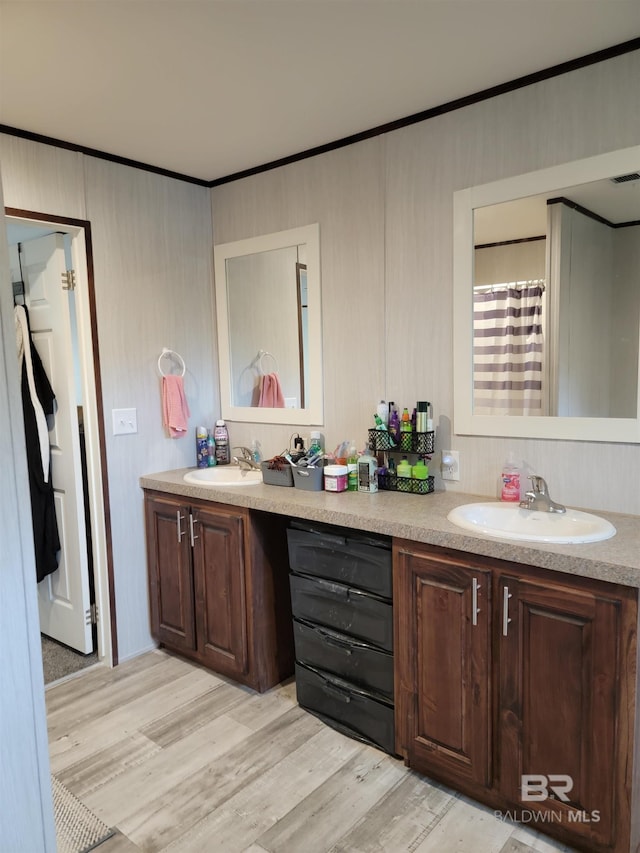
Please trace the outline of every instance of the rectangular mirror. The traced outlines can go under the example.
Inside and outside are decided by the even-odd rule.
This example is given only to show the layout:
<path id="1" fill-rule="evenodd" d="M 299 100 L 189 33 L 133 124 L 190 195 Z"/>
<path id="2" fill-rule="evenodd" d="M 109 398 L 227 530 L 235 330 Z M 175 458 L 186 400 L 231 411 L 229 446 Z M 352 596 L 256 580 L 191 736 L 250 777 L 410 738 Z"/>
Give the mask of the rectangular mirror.
<path id="1" fill-rule="evenodd" d="M 640 145 L 630 148 L 464 190 L 454 193 L 454 430 L 460 434 L 567 439 L 640 443 Z"/>
<path id="2" fill-rule="evenodd" d="M 222 417 L 232 421 L 302 425 L 321 425 L 323 417 L 322 337 L 319 250 L 319 225 L 315 224 L 214 246 L 214 258 L 216 289 L 216 307 L 219 350 Z"/>

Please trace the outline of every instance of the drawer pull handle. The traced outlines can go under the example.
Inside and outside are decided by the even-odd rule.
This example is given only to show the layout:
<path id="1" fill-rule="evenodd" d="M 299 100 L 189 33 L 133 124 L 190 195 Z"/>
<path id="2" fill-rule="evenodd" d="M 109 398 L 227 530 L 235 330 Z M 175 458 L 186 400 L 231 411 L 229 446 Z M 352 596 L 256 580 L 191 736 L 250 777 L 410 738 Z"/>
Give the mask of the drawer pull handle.
<path id="1" fill-rule="evenodd" d="M 194 519 L 192 514 L 190 513 L 189 517 L 190 529 L 190 539 L 192 548 L 195 544 L 195 540 L 200 537 L 194 534 L 194 523 L 198 523 L 198 519 Z"/>
<path id="2" fill-rule="evenodd" d="M 509 615 L 509 599 L 513 596 L 509 592 L 508 586 L 504 586 L 503 591 L 503 621 L 502 632 L 505 637 L 508 635 L 508 624 L 512 621 Z"/>
<path id="3" fill-rule="evenodd" d="M 324 691 L 328 694 L 333 696 L 346 703 L 350 703 L 351 699 L 351 695 L 347 692 L 336 686 L 329 683 L 325 681 L 322 687 Z"/>
<path id="4" fill-rule="evenodd" d="M 337 638 L 327 634 L 321 632 L 323 636 L 326 643 L 342 651 L 346 652 L 347 656 L 352 654 L 352 647 L 347 641 L 343 641 Z"/>
<path id="5" fill-rule="evenodd" d="M 480 613 L 480 609 L 478 606 L 478 592 L 481 588 L 481 586 L 478 582 L 477 578 L 474 577 L 472 580 L 472 625 L 477 627 L 478 621 L 478 614 Z"/>

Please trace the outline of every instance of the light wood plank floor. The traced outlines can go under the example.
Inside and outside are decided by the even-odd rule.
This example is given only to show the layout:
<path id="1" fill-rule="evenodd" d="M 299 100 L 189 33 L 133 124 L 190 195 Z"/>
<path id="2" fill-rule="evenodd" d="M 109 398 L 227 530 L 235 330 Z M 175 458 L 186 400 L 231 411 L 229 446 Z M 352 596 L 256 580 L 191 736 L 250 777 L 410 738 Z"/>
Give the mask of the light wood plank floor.
<path id="1" fill-rule="evenodd" d="M 297 706 L 293 681 L 260 695 L 163 651 L 154 651 L 110 670 L 99 666 L 50 687 L 46 691 L 52 772 L 96 815 L 119 832 L 98 848 L 101 853 L 216 853 L 382 853 L 547 853 L 571 849 L 523 827 L 496 819 L 493 812 L 405 768 L 402 762 L 336 732 Z"/>

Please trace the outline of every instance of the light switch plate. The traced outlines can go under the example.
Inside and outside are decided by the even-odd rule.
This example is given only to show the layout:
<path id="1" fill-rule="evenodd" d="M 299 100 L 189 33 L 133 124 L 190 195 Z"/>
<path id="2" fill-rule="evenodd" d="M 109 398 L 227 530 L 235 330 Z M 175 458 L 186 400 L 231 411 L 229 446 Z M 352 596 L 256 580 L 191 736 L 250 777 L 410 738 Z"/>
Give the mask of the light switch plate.
<path id="1" fill-rule="evenodd" d="M 112 409 L 113 435 L 132 434 L 137 433 L 137 412 L 136 408 L 130 408 L 126 409 Z"/>

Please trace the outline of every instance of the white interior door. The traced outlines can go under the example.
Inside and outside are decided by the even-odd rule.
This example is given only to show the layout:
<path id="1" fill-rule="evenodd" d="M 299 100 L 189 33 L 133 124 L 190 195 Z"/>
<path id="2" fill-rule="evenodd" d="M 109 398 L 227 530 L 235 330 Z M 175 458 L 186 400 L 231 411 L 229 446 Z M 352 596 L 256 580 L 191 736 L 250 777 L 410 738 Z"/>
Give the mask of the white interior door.
<path id="1" fill-rule="evenodd" d="M 34 343 L 42 360 L 57 400 L 57 410 L 50 428 L 52 471 L 56 513 L 61 546 L 59 568 L 37 585 L 41 632 L 85 654 L 93 651 L 90 615 L 90 598 L 78 415 L 77 408 L 79 404 L 74 367 L 72 327 L 72 292 L 63 288 L 63 275 L 66 269 L 63 234 L 55 233 L 20 243 L 21 275 L 25 283 L 25 296 Z"/>

